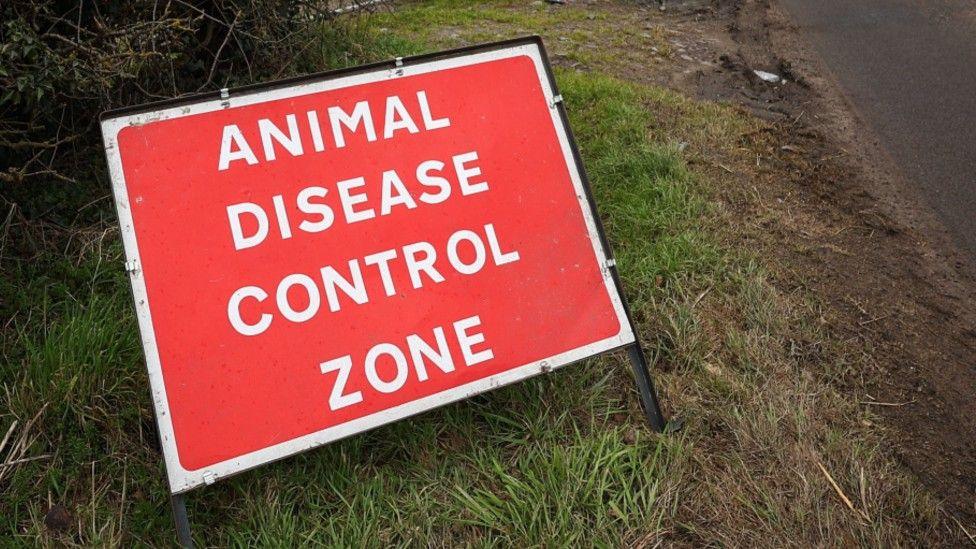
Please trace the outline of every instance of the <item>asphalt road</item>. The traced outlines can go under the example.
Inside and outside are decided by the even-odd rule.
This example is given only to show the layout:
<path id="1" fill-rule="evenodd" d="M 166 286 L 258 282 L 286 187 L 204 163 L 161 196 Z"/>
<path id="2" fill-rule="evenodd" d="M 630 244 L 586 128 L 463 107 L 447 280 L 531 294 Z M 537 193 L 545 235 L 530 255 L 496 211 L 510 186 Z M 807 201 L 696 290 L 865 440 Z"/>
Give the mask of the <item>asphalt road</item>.
<path id="1" fill-rule="evenodd" d="M 976 0 L 780 0 L 798 27 L 799 34 L 816 49 L 862 117 L 869 123 L 901 169 L 941 219 L 960 245 L 976 255 Z"/>

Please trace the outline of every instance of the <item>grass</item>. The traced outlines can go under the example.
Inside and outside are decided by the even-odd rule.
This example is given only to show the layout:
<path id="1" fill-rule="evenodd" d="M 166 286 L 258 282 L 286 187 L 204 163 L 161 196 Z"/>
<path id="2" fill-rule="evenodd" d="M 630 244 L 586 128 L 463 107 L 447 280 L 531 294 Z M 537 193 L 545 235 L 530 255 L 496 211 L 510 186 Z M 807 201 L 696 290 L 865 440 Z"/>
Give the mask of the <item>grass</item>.
<path id="1" fill-rule="evenodd" d="M 777 292 L 760 261 L 734 244 L 734 223 L 716 202 L 715 185 L 688 162 L 694 150 L 726 147 L 760 124 L 730 109 L 692 102 L 665 90 L 639 86 L 601 74 L 562 69 L 556 74 L 646 348 L 652 358 L 666 407 L 685 421 L 681 433 L 662 437 L 647 431 L 624 357 L 605 356 L 358 436 L 242 475 L 190 494 L 189 513 L 201 546 L 339 545 L 536 546 L 597 545 L 914 545 L 939 539 L 937 507 L 885 458 L 881 436 L 833 384 L 831 372 L 846 361 L 845 350 L 823 334 L 816 302 Z M 0 538 L 14 545 L 170 545 L 173 539 L 160 456 L 156 447 L 146 379 L 116 232 L 110 219 L 82 228 L 18 227 L 21 242 L 4 241 L 4 305 L 11 316 L 2 333 L 0 436 L 17 422 L 0 459 L 49 456 L 0 469 Z M 513 8 L 509 2 L 468 3 L 445 0 L 404 6 L 395 15 L 381 14 L 340 38 L 356 46 L 311 45 L 305 54 L 333 67 L 441 46 L 440 29 L 450 27 L 482 34 L 487 20 L 496 32 L 517 33 L 557 21 L 595 21 L 584 11 Z M 43 524 L 50 506 L 63 505 L 70 519 L 59 529 Z M 823 465 L 854 505 L 846 508 L 821 471 Z"/>

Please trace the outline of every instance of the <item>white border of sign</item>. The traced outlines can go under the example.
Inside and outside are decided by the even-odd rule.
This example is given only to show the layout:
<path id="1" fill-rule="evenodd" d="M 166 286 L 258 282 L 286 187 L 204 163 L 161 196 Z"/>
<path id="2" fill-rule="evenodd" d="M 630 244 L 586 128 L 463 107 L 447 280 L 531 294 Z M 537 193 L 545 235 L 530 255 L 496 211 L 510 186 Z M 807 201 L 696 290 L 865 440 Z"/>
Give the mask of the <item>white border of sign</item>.
<path id="1" fill-rule="evenodd" d="M 102 121 L 102 131 L 136 309 L 147 365 L 155 410 L 171 493 L 182 493 L 195 487 L 383 425 L 554 369 L 635 342 L 632 326 L 615 281 L 611 261 L 603 246 L 598 222 L 594 219 L 583 177 L 568 131 L 549 77 L 548 68 L 540 41 L 531 40 L 491 49 L 382 67 L 346 75 L 328 76 L 269 89 L 260 89 L 147 112 L 109 116 Z M 140 257 L 117 140 L 118 133 L 126 127 L 309 94 L 510 58 L 524 55 L 533 61 L 572 180 L 598 263 L 621 328 L 615 336 L 495 375 L 237 457 L 197 470 L 184 470 L 179 460 L 157 346 L 145 282 L 141 269 Z"/>

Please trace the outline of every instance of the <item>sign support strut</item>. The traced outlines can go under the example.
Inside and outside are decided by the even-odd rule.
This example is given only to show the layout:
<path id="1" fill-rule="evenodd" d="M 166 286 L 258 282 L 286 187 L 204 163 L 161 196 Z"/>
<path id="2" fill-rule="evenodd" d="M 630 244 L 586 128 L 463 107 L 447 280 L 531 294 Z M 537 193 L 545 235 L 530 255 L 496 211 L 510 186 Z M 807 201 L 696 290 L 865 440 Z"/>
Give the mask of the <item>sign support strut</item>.
<path id="1" fill-rule="evenodd" d="M 661 433 L 665 432 L 667 423 L 660 408 L 655 388 L 644 353 L 638 342 L 628 346 L 627 352 L 634 372 L 642 406 L 647 421 L 655 432 Z"/>
<path id="2" fill-rule="evenodd" d="M 176 527 L 177 539 L 181 548 L 186 549 L 192 549 L 193 545 L 189 521 L 186 509 L 185 494 L 170 494 L 170 501 L 174 522 Z"/>

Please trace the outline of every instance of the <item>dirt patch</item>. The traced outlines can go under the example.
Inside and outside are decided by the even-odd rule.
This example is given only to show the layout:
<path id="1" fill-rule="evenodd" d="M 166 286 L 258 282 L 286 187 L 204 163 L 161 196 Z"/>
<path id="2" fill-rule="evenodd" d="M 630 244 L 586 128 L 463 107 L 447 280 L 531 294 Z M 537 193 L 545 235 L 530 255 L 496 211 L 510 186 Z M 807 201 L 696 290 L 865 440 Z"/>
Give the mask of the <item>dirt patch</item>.
<path id="1" fill-rule="evenodd" d="M 45 527 L 56 533 L 62 533 L 67 531 L 72 525 L 72 518 L 70 513 L 64 505 L 59 504 L 55 504 L 46 512 L 43 520 Z"/>
<path id="2" fill-rule="evenodd" d="M 976 399 L 976 321 L 971 306 L 976 300 L 972 259 L 953 245 L 947 233 L 878 146 L 876 139 L 846 102 L 829 74 L 806 48 L 778 7 L 765 0 L 717 1 L 706 10 L 669 14 L 678 29 L 692 21 L 698 28 L 696 44 L 715 45 L 711 64 L 698 70 L 673 72 L 666 83 L 696 97 L 734 103 L 771 122 L 767 130 L 741 143 L 756 158 L 754 166 L 732 178 L 744 186 L 755 186 L 754 200 L 735 188 L 726 193 L 727 205 L 741 220 L 741 236 L 774 260 L 780 289 L 811 291 L 828 305 L 824 313 L 832 333 L 842 340 L 854 342 L 863 354 L 838 377 L 852 388 L 851 396 L 885 419 L 894 454 L 931 488 L 965 524 L 976 524 Z M 787 82 L 768 83 L 755 76 L 754 70 L 774 72 Z"/>

